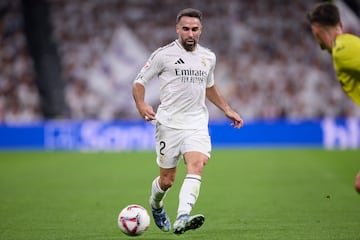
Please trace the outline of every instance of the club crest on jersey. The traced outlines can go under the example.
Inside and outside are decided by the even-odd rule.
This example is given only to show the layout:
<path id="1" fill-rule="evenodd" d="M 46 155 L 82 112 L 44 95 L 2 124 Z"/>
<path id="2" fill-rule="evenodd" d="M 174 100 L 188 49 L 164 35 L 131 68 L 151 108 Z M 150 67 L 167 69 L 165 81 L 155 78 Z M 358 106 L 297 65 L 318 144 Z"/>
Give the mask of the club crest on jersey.
<path id="1" fill-rule="evenodd" d="M 201 63 L 202 63 L 205 68 L 206 66 L 206 59 L 203 57 L 201 57 Z"/>

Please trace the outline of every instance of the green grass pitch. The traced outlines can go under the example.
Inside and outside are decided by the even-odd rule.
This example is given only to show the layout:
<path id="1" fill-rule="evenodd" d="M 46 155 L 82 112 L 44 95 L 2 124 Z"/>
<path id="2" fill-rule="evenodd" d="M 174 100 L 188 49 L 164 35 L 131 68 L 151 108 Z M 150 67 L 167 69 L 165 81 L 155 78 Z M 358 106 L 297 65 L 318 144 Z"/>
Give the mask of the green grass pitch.
<path id="1" fill-rule="evenodd" d="M 164 233 L 157 229 L 152 220 L 149 230 L 143 235 L 135 238 L 149 240 L 194 239 L 219 240 L 258 240 L 262 239 L 271 240 L 360 240 L 360 195 L 356 193 L 353 186 L 356 173 L 360 168 L 360 150 L 283 149 L 253 149 L 223 150 L 215 149 L 209 162 L 204 171 L 200 196 L 192 212 L 206 215 L 206 221 L 200 229 L 178 236 L 171 233 Z M 117 216 L 121 209 L 129 204 L 138 203 L 147 208 L 151 182 L 158 172 L 154 152 L 120 152 L 108 153 L 92 152 L 88 153 L 74 152 L 0 152 L 0 240 L 78 240 L 133 239 L 120 232 L 117 226 Z M 166 208 L 172 221 L 176 215 L 178 193 L 185 171 L 185 166 L 181 160 L 179 167 L 177 181 L 166 197 Z"/>

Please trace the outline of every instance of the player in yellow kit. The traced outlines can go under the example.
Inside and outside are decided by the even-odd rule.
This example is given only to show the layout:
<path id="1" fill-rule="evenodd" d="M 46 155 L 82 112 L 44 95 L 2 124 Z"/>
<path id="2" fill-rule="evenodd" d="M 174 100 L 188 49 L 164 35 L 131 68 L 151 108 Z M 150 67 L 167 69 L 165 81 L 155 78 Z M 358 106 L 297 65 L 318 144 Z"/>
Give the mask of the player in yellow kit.
<path id="1" fill-rule="evenodd" d="M 343 32 L 343 25 L 341 21 L 339 11 L 336 5 L 328 2 L 324 2 L 316 5 L 312 10 L 307 13 L 307 18 L 310 23 L 313 35 L 323 50 L 327 50 L 332 56 L 335 70 L 339 81 L 343 89 L 350 98 L 360 107 L 360 38 L 351 34 L 347 34 Z M 360 194 L 360 170 L 355 181 L 355 188 Z"/>
<path id="2" fill-rule="evenodd" d="M 337 36 L 335 44 L 332 51 L 332 55 L 335 69 L 337 74 L 338 79 L 343 89 L 354 102 L 360 107 L 360 38 L 354 35 L 348 34 L 341 34 Z"/>

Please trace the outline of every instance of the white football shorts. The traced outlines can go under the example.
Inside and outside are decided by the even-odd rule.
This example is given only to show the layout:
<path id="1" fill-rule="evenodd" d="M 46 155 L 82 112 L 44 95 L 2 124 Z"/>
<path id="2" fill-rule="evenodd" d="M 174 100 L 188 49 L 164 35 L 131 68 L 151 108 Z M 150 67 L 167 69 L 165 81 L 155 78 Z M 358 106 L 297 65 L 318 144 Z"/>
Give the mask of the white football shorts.
<path id="1" fill-rule="evenodd" d="M 211 143 L 209 134 L 207 128 L 194 130 L 180 129 L 175 129 L 167 127 L 157 122 L 156 129 L 156 143 L 157 163 L 159 167 L 166 168 L 175 168 L 178 164 L 179 160 L 183 158 L 183 154 L 187 152 L 200 152 L 204 154 L 210 158 L 211 152 Z"/>

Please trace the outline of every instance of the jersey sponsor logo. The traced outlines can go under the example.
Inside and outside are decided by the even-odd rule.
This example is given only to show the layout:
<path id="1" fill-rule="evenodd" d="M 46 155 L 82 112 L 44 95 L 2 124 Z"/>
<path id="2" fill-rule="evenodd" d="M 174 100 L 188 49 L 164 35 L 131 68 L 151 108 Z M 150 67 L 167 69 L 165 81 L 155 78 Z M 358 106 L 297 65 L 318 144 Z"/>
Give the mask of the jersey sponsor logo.
<path id="1" fill-rule="evenodd" d="M 176 76 L 192 76 L 205 77 L 207 74 L 207 72 L 203 70 L 195 69 L 190 69 L 192 68 L 187 69 L 183 69 L 175 68 L 175 72 Z"/>
<path id="2" fill-rule="evenodd" d="M 186 83 L 198 83 L 200 84 L 204 82 L 207 76 L 207 72 L 203 70 L 195 69 L 190 69 L 192 68 L 187 69 L 183 69 L 175 68 L 175 75 L 181 78 L 181 82 Z"/>

